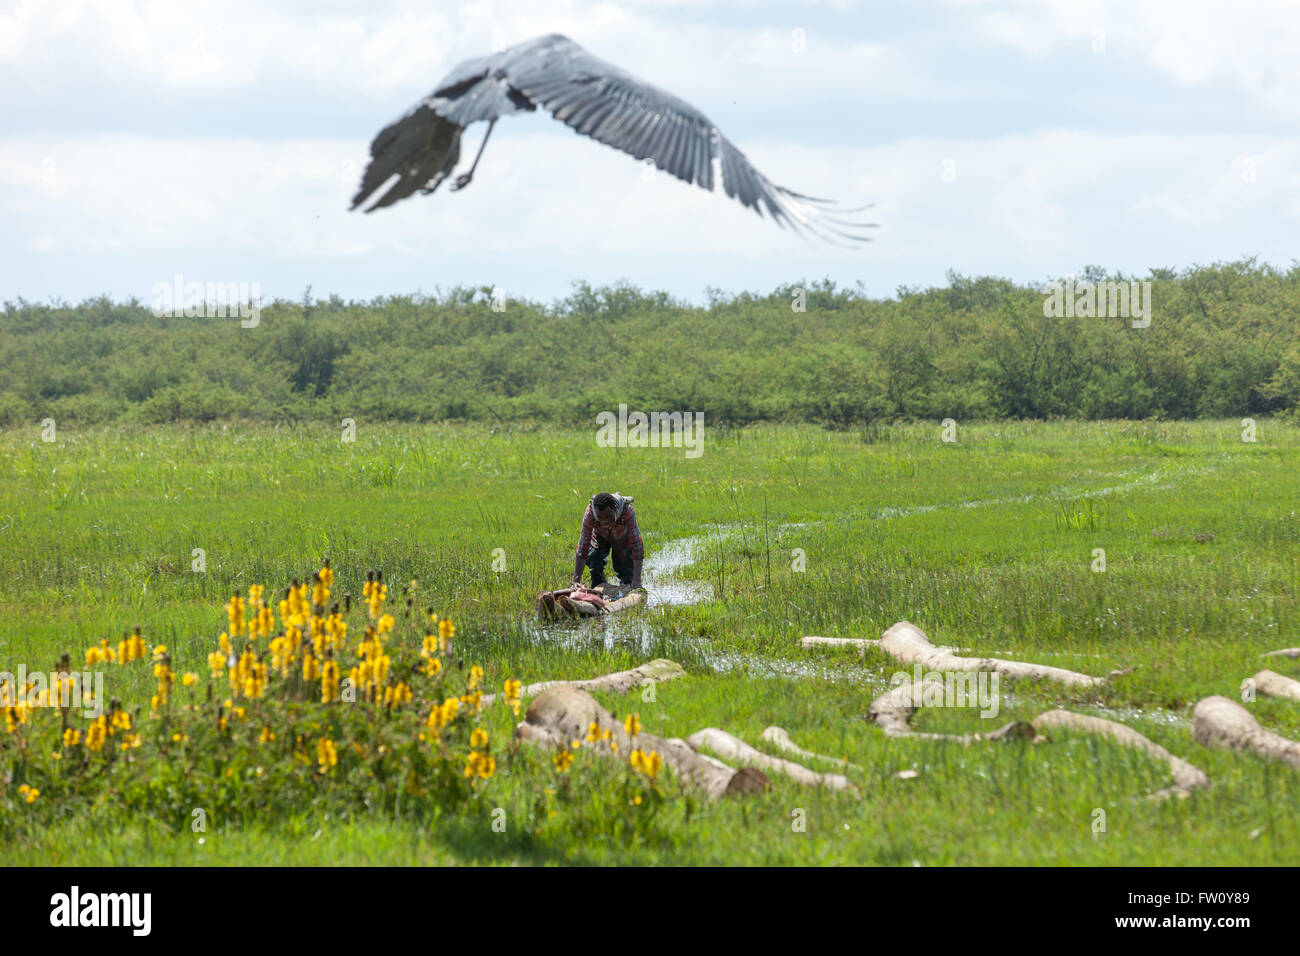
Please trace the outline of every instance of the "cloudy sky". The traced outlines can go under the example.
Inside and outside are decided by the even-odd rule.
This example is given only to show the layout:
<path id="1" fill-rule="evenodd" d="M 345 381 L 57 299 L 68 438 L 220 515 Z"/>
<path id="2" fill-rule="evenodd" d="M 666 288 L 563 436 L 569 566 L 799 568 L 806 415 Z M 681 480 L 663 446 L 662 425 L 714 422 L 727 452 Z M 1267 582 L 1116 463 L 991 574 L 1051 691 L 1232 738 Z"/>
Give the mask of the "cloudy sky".
<path id="1" fill-rule="evenodd" d="M 902 285 L 943 285 L 947 270 L 1036 281 L 1096 264 L 1130 273 L 1250 256 L 1287 268 L 1297 255 L 1300 220 L 1300 3 L 1175 0 L 1016 3 L 940 0 L 901 3 L 729 0 L 633 2 L 282 0 L 0 0 L 0 299 L 77 300 L 99 294 L 150 301 L 152 286 L 179 273 L 188 281 L 260 283 L 263 299 L 336 293 L 351 299 L 480 284 L 547 301 L 564 295 L 575 281 L 628 281 L 700 302 L 706 287 L 767 292 L 781 283 L 825 277 L 887 297 Z M 875 242 L 853 251 L 806 242 L 724 198 L 659 174 L 648 181 L 635 160 L 576 134 L 543 112 L 499 123 L 470 188 L 411 199 L 368 216 L 346 211 L 375 133 L 430 90 L 458 62 L 546 32 L 564 32 L 597 55 L 696 104 L 773 181 L 799 191 L 874 206 Z M 465 169 L 485 126 L 466 131 Z"/>

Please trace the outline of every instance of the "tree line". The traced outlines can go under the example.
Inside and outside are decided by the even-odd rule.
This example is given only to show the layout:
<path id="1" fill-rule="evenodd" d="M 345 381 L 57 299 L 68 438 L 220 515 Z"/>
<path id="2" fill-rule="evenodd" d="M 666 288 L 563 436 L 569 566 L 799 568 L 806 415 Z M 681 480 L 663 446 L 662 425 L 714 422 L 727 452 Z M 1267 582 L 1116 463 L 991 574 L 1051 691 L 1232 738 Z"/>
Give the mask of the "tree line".
<path id="1" fill-rule="evenodd" d="M 1027 418 L 1180 418 L 1298 414 L 1300 393 L 1300 262 L 1285 271 L 1249 259 L 1190 268 L 1150 270 L 1150 319 L 1066 314 L 1048 306 L 1047 287 L 949 273 L 946 287 L 899 289 L 887 299 L 825 281 L 785 284 L 764 295 L 707 290 L 707 304 L 696 305 L 625 283 L 599 287 L 577 282 L 570 295 L 551 304 L 503 297 L 488 288 L 460 287 L 433 295 L 380 297 L 367 302 L 312 298 L 264 304 L 254 328 L 237 317 L 158 316 L 148 302 L 94 298 L 76 305 L 8 300 L 0 317 L 0 424 L 144 422 L 247 420 L 462 420 L 591 423 L 598 412 L 619 408 L 702 412 L 710 422 L 802 421 L 847 427 L 892 420 Z M 1140 280 L 1089 266 L 1073 279 L 1076 285 Z"/>

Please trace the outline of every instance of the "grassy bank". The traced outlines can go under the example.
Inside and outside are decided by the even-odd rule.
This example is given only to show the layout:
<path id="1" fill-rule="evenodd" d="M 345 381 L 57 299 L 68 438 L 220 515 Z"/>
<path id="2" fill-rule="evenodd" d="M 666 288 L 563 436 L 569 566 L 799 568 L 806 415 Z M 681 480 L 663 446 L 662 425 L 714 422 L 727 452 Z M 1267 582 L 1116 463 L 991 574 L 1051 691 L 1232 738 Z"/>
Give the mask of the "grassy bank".
<path id="1" fill-rule="evenodd" d="M 776 777 L 771 794 L 707 806 L 664 775 L 640 805 L 626 799 L 629 771 L 585 753 L 563 774 L 542 754 L 508 752 L 512 713 L 490 708 L 482 722 L 498 748 L 498 770 L 449 803 L 356 781 L 276 792 L 251 775 L 234 790 L 196 786 L 170 801 L 117 782 L 75 791 L 42 736 L 39 755 L 0 743 L 0 772 L 44 774 L 35 803 L 0 790 L 0 835 L 10 861 L 126 863 L 703 862 L 770 863 L 1280 863 L 1295 858 L 1300 827 L 1288 810 L 1300 794 L 1294 772 L 1247 756 L 1201 749 L 1190 737 L 1190 706 L 1207 694 L 1235 695 L 1267 650 L 1296 645 L 1300 520 L 1294 511 L 1300 432 L 1265 419 L 1249 444 L 1237 420 L 1190 423 L 1110 422 L 959 425 L 956 443 L 941 442 L 939 426 L 907 425 L 864 433 L 784 425 L 710 431 L 699 460 L 678 449 L 598 449 L 591 431 L 512 427 L 363 424 L 348 444 L 335 429 L 232 426 L 68 429 L 46 444 L 34 428 L 0 432 L 0 669 L 41 668 L 139 625 L 148 645 L 166 645 L 176 671 L 206 676 L 231 593 L 262 583 L 272 592 L 332 561 L 335 594 L 360 598 L 367 569 L 383 569 L 394 607 L 414 578 L 413 602 L 456 621 L 456 658 L 484 668 L 484 685 L 592 675 L 667 656 L 686 666 L 689 677 L 657 687 L 655 699 L 601 697 L 619 716 L 635 710 L 648 733 L 676 737 L 719 726 L 757 745 L 762 729 L 777 723 L 805 748 L 850 759 L 862 799 L 807 790 Z M 1163 766 L 1125 747 L 1065 734 L 1044 745 L 961 745 L 886 738 L 861 717 L 900 667 L 883 655 L 800 651 L 802 634 L 872 638 L 900 618 L 918 623 L 936 643 L 1100 674 L 1133 667 L 1101 692 L 1071 692 L 1046 684 L 1006 685 L 996 724 L 1060 706 L 1123 721 L 1208 772 L 1212 790 L 1162 805 L 1142 799 L 1168 782 Z M 538 629 L 529 618 L 532 592 L 567 579 L 583 503 L 598 489 L 635 495 L 649 554 L 691 538 L 694 560 L 677 573 L 708 586 L 712 597 L 696 605 L 652 608 L 602 630 Z M 148 705 L 155 679 L 145 666 L 106 669 L 109 694 Z M 917 715 L 918 730 L 991 730 L 972 710 L 933 709 Z M 1273 731 L 1300 737 L 1300 709 L 1263 699 L 1247 706 Z M 133 776 L 167 778 L 162 756 L 142 759 Z M 193 802 L 210 820 L 202 844 L 190 825 Z M 1106 832 L 1093 833 L 1097 809 L 1106 811 Z M 1297 677 L 1296 661 L 1271 667 Z"/>

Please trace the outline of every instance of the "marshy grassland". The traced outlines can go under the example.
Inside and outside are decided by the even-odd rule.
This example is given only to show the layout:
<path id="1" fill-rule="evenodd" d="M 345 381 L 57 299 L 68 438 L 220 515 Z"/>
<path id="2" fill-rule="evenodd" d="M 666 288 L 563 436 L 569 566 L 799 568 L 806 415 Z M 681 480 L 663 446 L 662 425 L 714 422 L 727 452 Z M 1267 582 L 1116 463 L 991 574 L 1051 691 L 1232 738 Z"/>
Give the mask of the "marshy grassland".
<path id="1" fill-rule="evenodd" d="M 96 665 L 133 722 L 99 750 L 84 745 L 89 720 L 45 707 L 0 733 L 0 846 L 10 863 L 149 864 L 679 863 L 684 864 L 1292 864 L 1300 850 L 1300 772 L 1247 754 L 1203 748 L 1191 738 L 1191 706 L 1207 694 L 1234 697 L 1268 651 L 1300 644 L 1300 430 L 1265 417 L 1248 443 L 1239 420 L 960 423 L 952 443 L 931 423 L 836 431 L 806 424 L 707 428 L 703 456 L 689 460 L 679 448 L 597 448 L 592 430 L 535 425 L 358 424 L 351 443 L 334 427 L 219 424 L 60 428 L 50 443 L 33 426 L 0 430 L 0 670 L 53 671 L 63 652 L 79 670 L 88 648 L 138 627 L 149 651 L 162 644 L 176 682 L 159 710 L 153 660 Z M 760 732 L 778 724 L 803 748 L 848 760 L 859 794 L 821 792 L 773 775 L 770 793 L 707 803 L 664 770 L 653 777 L 579 746 L 564 770 L 544 751 L 510 745 L 516 714 L 501 700 L 436 736 L 427 721 L 434 691 L 471 694 L 471 667 L 482 668 L 482 690 L 500 693 L 506 681 L 590 677 L 663 657 L 683 665 L 687 677 L 600 703 L 665 738 L 718 726 L 771 753 Z M 1138 751 L 1094 737 L 1054 732 L 1050 743 L 960 743 L 887 737 L 863 715 L 902 666 L 878 651 L 801 650 L 801 636 L 876 637 L 897 620 L 912 620 L 938 645 L 1117 677 L 1098 691 L 1004 680 L 996 722 L 969 708 L 923 708 L 916 729 L 974 733 L 1057 706 L 1122 722 L 1209 773 L 1212 786 L 1183 800 L 1144 799 L 1169 783 L 1167 767 Z M 330 560 L 332 603 L 351 594 L 347 653 L 364 637 L 366 572 L 384 573 L 391 678 L 413 690 L 407 704 L 323 703 L 294 676 L 244 700 L 212 662 L 233 595 L 264 584 L 272 609 L 292 580 L 306 581 Z M 567 581 L 584 503 L 602 489 L 634 495 L 649 559 L 676 549 L 647 579 L 651 605 L 597 626 L 538 625 L 531 596 Z M 1245 704 L 1267 729 L 1300 739 L 1300 704 L 1263 697 Z M 436 679 L 421 673 L 428 610 L 455 624 Z M 469 751 L 492 754 L 491 772 L 461 773 Z M 1270 657 L 1267 667 L 1297 678 L 1300 662 Z"/>

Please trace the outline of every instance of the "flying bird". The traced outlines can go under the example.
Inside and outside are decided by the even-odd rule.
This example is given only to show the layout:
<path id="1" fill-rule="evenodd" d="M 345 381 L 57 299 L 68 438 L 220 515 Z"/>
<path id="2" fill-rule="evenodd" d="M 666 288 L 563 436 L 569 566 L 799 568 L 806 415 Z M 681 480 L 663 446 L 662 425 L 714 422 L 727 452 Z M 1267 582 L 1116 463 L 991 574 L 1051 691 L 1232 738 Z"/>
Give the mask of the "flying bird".
<path id="1" fill-rule="evenodd" d="M 861 231 L 874 225 L 852 217 L 867 207 L 844 209 L 835 202 L 802 194 L 772 183 L 703 114 L 688 103 L 596 57 L 562 34 L 550 34 L 460 64 L 426 97 L 401 118 L 382 130 L 371 143 L 371 158 L 350 208 L 355 209 L 377 194 L 366 212 L 390 205 L 415 193 L 433 194 L 459 164 L 462 133 L 472 122 L 487 121 L 489 125 L 469 171 L 456 177 L 450 187 L 454 192 L 468 186 L 498 118 L 543 107 L 577 132 L 642 160 L 651 159 L 655 167 L 712 192 L 715 186 L 715 161 L 725 193 L 760 215 L 832 243 L 870 241 Z"/>

